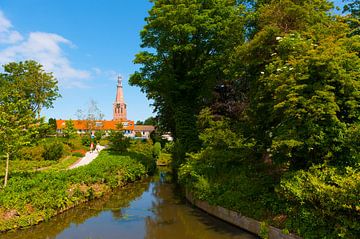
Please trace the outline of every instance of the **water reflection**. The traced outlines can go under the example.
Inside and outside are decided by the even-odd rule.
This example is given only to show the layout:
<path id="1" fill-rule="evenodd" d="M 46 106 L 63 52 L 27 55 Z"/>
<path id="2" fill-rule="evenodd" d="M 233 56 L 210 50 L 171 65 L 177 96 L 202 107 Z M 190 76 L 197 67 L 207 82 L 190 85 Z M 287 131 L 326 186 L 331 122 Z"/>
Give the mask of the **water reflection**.
<path id="1" fill-rule="evenodd" d="M 181 198 L 176 195 L 177 190 L 174 185 L 170 183 L 169 176 L 164 170 L 161 170 L 157 177 L 132 184 L 114 193 L 110 196 L 84 204 L 68 211 L 50 220 L 32 228 L 4 234 L 0 234 L 0 238 L 10 239 L 48 239 L 52 238 L 61 239 L 83 238 L 90 239 L 126 238 L 135 239 L 165 239 L 169 238 L 174 239 L 220 239 L 231 238 L 236 239 L 251 238 L 255 237 L 239 229 L 207 215 L 207 214 L 186 204 Z"/>

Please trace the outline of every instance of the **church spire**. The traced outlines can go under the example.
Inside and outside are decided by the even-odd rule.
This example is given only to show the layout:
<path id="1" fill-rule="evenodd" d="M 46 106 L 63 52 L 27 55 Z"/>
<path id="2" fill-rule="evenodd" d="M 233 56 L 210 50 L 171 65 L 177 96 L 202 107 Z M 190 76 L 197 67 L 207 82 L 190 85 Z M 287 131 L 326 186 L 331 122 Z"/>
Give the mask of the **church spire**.
<path id="1" fill-rule="evenodd" d="M 117 88 L 116 97 L 115 101 L 113 105 L 113 120 L 125 120 L 127 119 L 126 110 L 126 105 L 124 99 L 123 92 L 122 77 L 120 76 L 118 76 Z"/>
<path id="2" fill-rule="evenodd" d="M 124 103 L 123 89 L 122 82 L 122 77 L 120 76 L 118 76 L 117 91 L 116 95 L 116 99 L 115 102 L 122 103 Z"/>

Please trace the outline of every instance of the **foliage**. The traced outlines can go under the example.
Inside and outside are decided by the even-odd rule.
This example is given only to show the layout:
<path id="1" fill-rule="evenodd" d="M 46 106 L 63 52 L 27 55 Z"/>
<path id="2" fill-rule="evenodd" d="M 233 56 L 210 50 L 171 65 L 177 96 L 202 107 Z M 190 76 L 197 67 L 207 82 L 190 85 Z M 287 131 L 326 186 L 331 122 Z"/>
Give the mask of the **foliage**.
<path id="1" fill-rule="evenodd" d="M 143 124 L 146 125 L 151 125 L 156 126 L 157 124 L 156 118 L 152 117 L 150 117 L 146 119 L 145 120 Z"/>
<path id="2" fill-rule="evenodd" d="M 49 126 L 51 131 L 55 133 L 56 133 L 57 127 L 56 123 L 56 119 L 54 118 L 49 118 L 48 123 Z"/>
<path id="3" fill-rule="evenodd" d="M 122 130 L 113 130 L 112 132 L 111 130 L 109 137 L 108 135 L 109 144 L 110 148 L 115 151 L 122 152 L 126 152 L 130 146 L 130 138 L 129 138 L 125 136 L 124 135 Z"/>
<path id="4" fill-rule="evenodd" d="M 59 160 L 63 155 L 64 153 L 64 146 L 62 142 L 58 141 L 53 141 L 55 142 L 48 142 L 43 145 L 44 149 L 43 156 L 44 160 L 48 160 L 55 161 Z"/>
<path id="5" fill-rule="evenodd" d="M 157 165 L 170 165 L 172 161 L 172 157 L 171 154 L 165 153 L 161 153 L 157 160 Z"/>
<path id="6" fill-rule="evenodd" d="M 173 142 L 166 142 L 162 150 L 163 153 L 166 153 L 171 154 L 173 150 L 174 144 Z"/>
<path id="7" fill-rule="evenodd" d="M 36 146 L 28 147 L 24 147 L 20 149 L 16 157 L 17 158 L 23 160 L 29 160 L 38 161 L 43 160 L 44 148 L 42 145 L 38 145 Z"/>
<path id="8" fill-rule="evenodd" d="M 89 147 L 91 143 L 92 142 L 95 146 L 98 142 L 98 141 L 96 137 L 92 138 L 91 136 L 86 134 L 86 135 L 81 136 L 81 142 L 83 146 Z"/>
<path id="9" fill-rule="evenodd" d="M 63 136 L 68 139 L 75 138 L 77 136 L 77 132 L 74 125 L 74 122 L 70 119 L 71 120 L 66 120 L 65 122 L 65 126 L 62 131 L 63 132 Z"/>
<path id="10" fill-rule="evenodd" d="M 155 1 L 146 20 L 147 24 L 141 32 L 142 47 L 153 49 L 149 51 L 143 51 L 136 55 L 135 63 L 143 65 L 140 70 L 131 76 L 130 83 L 141 87 L 142 91 L 146 92 L 148 97 L 154 100 L 154 105 L 162 128 L 173 133 L 175 139 L 179 141 L 177 151 L 181 161 L 186 152 L 197 150 L 199 146 L 196 124 L 196 115 L 211 96 L 211 91 L 216 82 L 224 76 L 223 70 L 226 66 L 227 56 L 235 46 L 244 40 L 243 28 L 242 7 L 237 5 L 235 1 L 224 1 L 220 0 L 210 1 L 205 4 L 201 1 L 161 1 Z"/>
<path id="11" fill-rule="evenodd" d="M 345 5 L 343 11 L 344 12 L 351 13 L 345 18 L 346 20 L 352 30 L 349 35 L 351 36 L 356 35 L 360 35 L 360 1 L 358 0 L 342 0 L 345 1 L 349 4 L 347 4 Z"/>
<path id="12" fill-rule="evenodd" d="M 102 130 L 97 130 L 95 133 L 95 137 L 97 140 L 98 141 L 102 139 L 105 135 L 105 132 Z"/>
<path id="13" fill-rule="evenodd" d="M 91 164 L 71 170 L 65 171 L 52 171 L 32 173 L 17 175 L 9 179 L 9 186 L 0 192 L 0 213 L 4 212 L 15 211 L 18 216 L 9 218 L 0 217 L 0 231 L 29 226 L 51 217 L 82 202 L 87 201 L 100 196 L 112 189 L 126 184 L 140 178 L 147 173 L 144 165 L 139 162 L 136 158 L 114 154 L 108 151 L 102 151 L 100 154 Z"/>
<path id="14" fill-rule="evenodd" d="M 135 135 L 135 137 L 142 137 L 142 136 L 141 132 L 136 132 Z"/>
<path id="15" fill-rule="evenodd" d="M 161 153 L 161 144 L 158 142 L 156 142 L 153 147 L 153 154 L 154 158 L 158 159 L 160 157 Z"/>
<path id="16" fill-rule="evenodd" d="M 9 161 L 16 153 L 21 147 L 25 145 L 30 143 L 30 137 L 33 131 L 29 130 L 30 126 L 35 124 L 34 112 L 30 108 L 30 102 L 28 99 L 24 99 L 18 89 L 15 88 L 15 86 L 9 83 L 5 83 L 0 86 L 0 152 L 2 152 L 6 158 L 6 169 L 4 182 L 4 186 L 6 186 L 8 177 L 9 165 Z M 2 79 L 7 78 L 7 76 L 1 75 L 0 78 Z"/>
<path id="17" fill-rule="evenodd" d="M 30 108 L 33 112 L 37 114 L 38 118 L 40 118 L 40 112 L 43 107 L 47 108 L 51 108 L 53 105 L 53 103 L 60 95 L 58 91 L 57 81 L 52 74 L 53 73 L 48 73 L 43 70 L 43 66 L 35 61 L 29 60 L 30 61 L 18 62 L 20 63 L 12 62 L 4 65 L 4 75 L 6 76 L 6 80 L 15 86 L 23 99 L 29 99 Z"/>
<path id="18" fill-rule="evenodd" d="M 279 194 L 290 202 L 287 209 L 287 214 L 290 218 L 287 222 L 287 226 L 306 238 L 357 238 L 360 234 L 359 210 L 360 206 L 359 201 L 360 177 L 359 167 L 354 168 L 348 167 L 341 169 L 325 165 L 311 167 L 308 171 L 301 170 L 284 175 L 278 188 Z"/>
<path id="19" fill-rule="evenodd" d="M 360 85 L 360 59 L 354 47 L 348 47 L 360 44 L 360 38 L 347 38 L 340 29 L 346 29 L 346 26 L 340 23 L 332 23 L 330 30 L 323 30 L 315 29 L 314 40 L 308 38 L 307 34 L 292 33 L 279 38 L 279 42 L 273 52 L 272 62 L 266 66 L 264 73 L 259 79 L 259 90 L 254 97 L 253 110 L 256 116 L 267 120 L 265 132 L 273 158 L 281 162 L 290 162 L 293 167 L 298 168 L 308 167 L 314 163 L 321 163 L 325 160 L 331 160 L 341 165 L 340 157 L 351 158 L 351 155 L 343 155 L 348 151 L 343 139 L 350 127 L 359 120 L 360 114 L 358 103 L 360 99 L 359 89 Z M 351 166 L 357 162 L 350 162 Z"/>

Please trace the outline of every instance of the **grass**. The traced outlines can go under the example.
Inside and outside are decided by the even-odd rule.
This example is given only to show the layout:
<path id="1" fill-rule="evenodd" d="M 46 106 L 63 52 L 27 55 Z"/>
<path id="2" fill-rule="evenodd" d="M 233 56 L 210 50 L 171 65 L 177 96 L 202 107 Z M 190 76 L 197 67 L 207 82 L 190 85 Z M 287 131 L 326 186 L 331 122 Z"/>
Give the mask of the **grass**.
<path id="1" fill-rule="evenodd" d="M 39 161 L 21 160 L 11 160 L 9 164 L 9 173 L 10 175 L 15 174 L 34 171 L 41 168 L 49 167 L 51 166 L 60 163 L 57 161 L 49 161 L 43 160 Z M 5 167 L 6 163 L 5 160 L 0 160 L 0 175 L 2 178 L 5 174 Z"/>
<path id="2" fill-rule="evenodd" d="M 20 160 L 14 160 L 10 161 L 9 168 L 9 175 L 15 175 L 25 173 L 29 173 L 34 172 L 38 170 L 44 171 L 49 170 L 64 170 L 66 169 L 73 164 L 79 159 L 79 157 L 73 156 L 64 156 L 58 161 L 40 160 L 42 161 Z M 5 160 L 0 160 L 0 177 L 4 177 L 5 173 Z"/>

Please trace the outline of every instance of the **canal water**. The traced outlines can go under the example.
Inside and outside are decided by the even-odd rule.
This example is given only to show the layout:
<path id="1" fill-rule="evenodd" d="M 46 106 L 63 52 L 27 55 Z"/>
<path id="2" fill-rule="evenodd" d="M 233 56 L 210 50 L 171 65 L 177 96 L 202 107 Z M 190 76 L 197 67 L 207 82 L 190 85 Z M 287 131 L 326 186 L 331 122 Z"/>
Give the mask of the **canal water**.
<path id="1" fill-rule="evenodd" d="M 115 238 L 124 239 L 252 239 L 256 237 L 240 229 L 226 223 L 211 216 L 187 203 L 185 199 L 179 196 L 176 186 L 172 183 L 169 175 L 165 169 L 159 169 L 159 173 L 155 176 L 140 182 L 136 182 L 116 191 L 110 195 L 79 206 L 38 225 L 31 228 L 0 234 L 0 239 L 117 239 Z"/>

